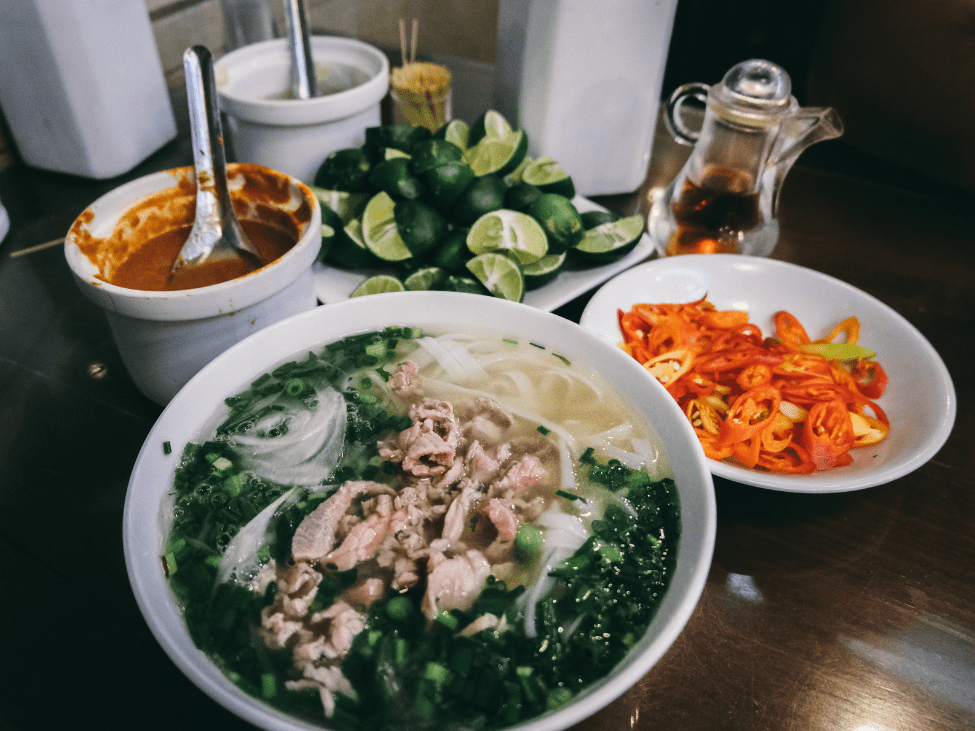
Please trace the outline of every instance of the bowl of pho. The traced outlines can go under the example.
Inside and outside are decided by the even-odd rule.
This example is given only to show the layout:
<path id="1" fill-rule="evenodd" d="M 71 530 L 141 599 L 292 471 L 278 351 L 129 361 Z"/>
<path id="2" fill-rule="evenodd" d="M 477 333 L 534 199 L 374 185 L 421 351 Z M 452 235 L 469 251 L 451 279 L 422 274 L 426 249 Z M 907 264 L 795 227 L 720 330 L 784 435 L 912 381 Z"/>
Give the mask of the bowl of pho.
<path id="1" fill-rule="evenodd" d="M 476 294 L 404 292 L 350 299 L 298 315 L 252 335 L 211 362 L 178 393 L 154 425 L 135 464 L 126 496 L 123 532 L 127 569 L 138 604 L 154 636 L 181 671 L 217 702 L 260 728 L 395 729 L 502 728 L 563 729 L 595 713 L 636 683 L 667 651 L 690 617 L 704 586 L 712 555 L 716 522 L 713 485 L 703 452 L 687 420 L 663 388 L 649 388 L 640 364 L 573 322 L 534 308 Z"/>

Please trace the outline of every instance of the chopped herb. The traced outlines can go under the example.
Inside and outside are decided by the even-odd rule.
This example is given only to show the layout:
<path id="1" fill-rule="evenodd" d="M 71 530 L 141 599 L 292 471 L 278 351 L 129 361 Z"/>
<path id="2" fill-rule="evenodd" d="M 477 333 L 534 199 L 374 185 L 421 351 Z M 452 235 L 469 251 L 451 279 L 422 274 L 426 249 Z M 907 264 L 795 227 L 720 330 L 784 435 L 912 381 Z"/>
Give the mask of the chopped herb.
<path id="1" fill-rule="evenodd" d="M 564 356 L 560 354 L 556 353 L 552 353 L 555 357 L 562 361 L 565 365 L 570 366 L 571 366 L 571 362 Z"/>
<path id="2" fill-rule="evenodd" d="M 537 343 L 531 342 L 529 344 L 539 349 L 546 350 L 546 346 Z"/>
<path id="3" fill-rule="evenodd" d="M 502 338 L 503 342 L 513 345 L 517 345 L 518 343 L 519 342 L 515 339 L 509 338 Z"/>
<path id="4" fill-rule="evenodd" d="M 548 435 L 552 431 L 544 425 L 540 425 L 537 427 L 537 431 L 543 435 Z"/>
<path id="5" fill-rule="evenodd" d="M 556 495 L 570 500 L 577 501 L 587 502 L 583 497 L 561 490 L 556 491 Z"/>
<path id="6" fill-rule="evenodd" d="M 172 453 L 172 447 L 171 442 L 167 440 L 163 442 L 163 451 L 164 455 L 168 455 Z"/>

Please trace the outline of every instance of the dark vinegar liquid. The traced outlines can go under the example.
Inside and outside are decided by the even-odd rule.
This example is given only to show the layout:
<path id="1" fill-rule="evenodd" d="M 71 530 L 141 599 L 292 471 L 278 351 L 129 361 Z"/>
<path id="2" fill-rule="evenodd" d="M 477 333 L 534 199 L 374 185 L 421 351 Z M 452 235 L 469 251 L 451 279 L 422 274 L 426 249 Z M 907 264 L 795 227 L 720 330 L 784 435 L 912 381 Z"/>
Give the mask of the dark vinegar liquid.
<path id="1" fill-rule="evenodd" d="M 761 222 L 759 193 L 753 191 L 753 181 L 751 177 L 737 170 L 713 167 L 707 170 L 699 185 L 688 178 L 672 205 L 677 229 L 666 250 L 671 255 L 688 254 L 739 253 L 742 234 L 758 226 Z"/>

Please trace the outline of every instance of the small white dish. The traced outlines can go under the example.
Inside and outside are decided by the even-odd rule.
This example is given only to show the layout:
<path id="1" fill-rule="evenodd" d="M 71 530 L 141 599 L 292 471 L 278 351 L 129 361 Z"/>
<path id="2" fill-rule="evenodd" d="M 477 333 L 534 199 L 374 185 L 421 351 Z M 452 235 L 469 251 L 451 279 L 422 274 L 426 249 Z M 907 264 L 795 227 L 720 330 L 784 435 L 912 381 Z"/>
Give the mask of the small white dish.
<path id="1" fill-rule="evenodd" d="M 653 260 L 634 268 L 605 284 L 591 299 L 579 321 L 584 327 L 616 345 L 621 339 L 617 317 L 617 309 L 628 310 L 634 303 L 690 302 L 705 296 L 716 308 L 746 310 L 765 335 L 773 333 L 772 318 L 776 311 L 787 310 L 798 318 L 812 338 L 824 335 L 851 314 L 861 321 L 860 343 L 874 350 L 890 379 L 885 395 L 877 402 L 891 420 L 890 436 L 879 445 L 855 449 L 852 465 L 807 475 L 784 475 L 736 466 L 727 462 L 710 460 L 712 474 L 741 483 L 788 492 L 819 493 L 851 491 L 888 483 L 917 469 L 934 456 L 949 437 L 956 415 L 956 397 L 951 378 L 940 356 L 918 330 L 894 310 L 872 296 L 844 282 L 807 268 L 766 258 L 732 255 L 690 255 Z"/>
<path id="2" fill-rule="evenodd" d="M 524 304 L 551 312 L 618 274 L 641 262 L 653 253 L 653 243 L 645 233 L 634 249 L 628 254 L 615 262 L 589 268 L 566 268 L 552 282 L 525 294 Z M 380 273 L 390 273 L 388 269 L 366 269 L 350 270 L 333 267 L 317 262 L 313 268 L 316 293 L 320 302 L 327 304 L 347 299 L 350 293 L 363 281 L 370 276 Z M 580 213 L 595 210 L 606 211 L 603 207 L 586 198 L 577 195 L 572 201 Z"/>
<path id="3" fill-rule="evenodd" d="M 365 140 L 365 128 L 381 124 L 380 104 L 389 87 L 389 63 L 385 55 L 375 47 L 354 39 L 313 35 L 311 45 L 320 95 L 308 100 L 285 98 L 290 89 L 291 58 L 287 39 L 274 39 L 248 45 L 227 54 L 215 62 L 214 71 L 222 110 L 226 112 L 236 155 L 240 161 L 267 166 L 310 184 L 323 160 L 335 150 L 361 145 Z"/>

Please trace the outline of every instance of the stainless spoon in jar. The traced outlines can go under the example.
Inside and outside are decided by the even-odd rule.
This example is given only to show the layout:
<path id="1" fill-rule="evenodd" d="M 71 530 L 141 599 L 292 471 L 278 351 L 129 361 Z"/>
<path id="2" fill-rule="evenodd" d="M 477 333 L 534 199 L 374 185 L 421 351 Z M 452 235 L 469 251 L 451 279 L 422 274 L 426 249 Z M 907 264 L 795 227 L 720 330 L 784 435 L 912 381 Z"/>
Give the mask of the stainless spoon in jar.
<path id="1" fill-rule="evenodd" d="M 195 216 L 190 234 L 171 270 L 170 277 L 181 269 L 230 258 L 241 259 L 253 269 L 261 268 L 262 263 L 255 248 L 242 229 L 232 206 L 227 185 L 226 162 L 215 85 L 212 54 L 206 46 L 198 45 L 185 50 L 184 62 L 197 188 Z"/>
<path id="2" fill-rule="evenodd" d="M 293 99 L 305 100 L 318 96 L 316 73 L 311 49 L 310 32 L 304 5 L 304 0 L 284 0 L 285 17 L 292 62 L 291 85 Z"/>

